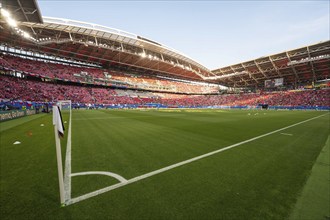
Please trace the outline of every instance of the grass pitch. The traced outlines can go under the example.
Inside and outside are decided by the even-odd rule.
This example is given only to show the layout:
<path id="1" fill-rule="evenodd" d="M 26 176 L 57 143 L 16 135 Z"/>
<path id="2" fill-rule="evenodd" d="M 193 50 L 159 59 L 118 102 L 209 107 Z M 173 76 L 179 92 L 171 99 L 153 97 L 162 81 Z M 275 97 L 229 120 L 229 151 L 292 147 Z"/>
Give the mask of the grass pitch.
<path id="1" fill-rule="evenodd" d="M 208 157 L 79 202 L 63 208 L 60 207 L 59 200 L 54 133 L 50 114 L 30 120 L 22 119 L 0 123 L 1 145 L 0 151 L 1 165 L 1 180 L 0 212 L 2 219 L 195 219 L 287 219 L 291 214 L 307 180 L 314 164 L 329 135 L 329 114 L 324 116 Z M 244 111 L 208 110 L 200 111 L 180 110 L 168 112 L 159 110 L 79 110 L 72 113 L 72 173 L 92 171 L 104 171 L 116 173 L 127 179 L 133 178 L 194 157 L 312 118 L 327 113 L 312 111 Z M 118 183 L 117 179 L 101 175 L 72 176 L 72 198 Z M 65 139 L 62 143 L 63 162 L 65 158 Z M 12 145 L 16 140 L 21 141 L 21 145 Z M 68 121 L 68 115 L 64 114 L 64 120 Z"/>

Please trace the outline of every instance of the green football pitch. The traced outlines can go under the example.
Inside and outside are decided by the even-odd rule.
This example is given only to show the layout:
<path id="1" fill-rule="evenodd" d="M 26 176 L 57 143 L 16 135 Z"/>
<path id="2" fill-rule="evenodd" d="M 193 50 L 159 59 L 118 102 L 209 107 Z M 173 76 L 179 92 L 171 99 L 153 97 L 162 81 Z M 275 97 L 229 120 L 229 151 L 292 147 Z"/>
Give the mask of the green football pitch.
<path id="1" fill-rule="evenodd" d="M 65 181 L 67 206 L 61 208 L 59 196 L 54 131 L 51 115 L 36 115 L 0 123 L 1 145 L 0 150 L 1 168 L 0 213 L 1 219 L 264 219 L 287 219 L 292 218 L 295 207 L 312 172 L 314 165 L 329 137 L 329 112 L 319 111 L 264 111 L 242 110 L 72 110 L 70 153 L 66 150 L 70 122 L 68 112 L 63 112 L 66 130 L 62 145 L 63 169 L 65 166 Z M 320 214 L 321 219 L 327 218 L 326 214 Z M 17 140 L 21 143 L 13 145 Z"/>

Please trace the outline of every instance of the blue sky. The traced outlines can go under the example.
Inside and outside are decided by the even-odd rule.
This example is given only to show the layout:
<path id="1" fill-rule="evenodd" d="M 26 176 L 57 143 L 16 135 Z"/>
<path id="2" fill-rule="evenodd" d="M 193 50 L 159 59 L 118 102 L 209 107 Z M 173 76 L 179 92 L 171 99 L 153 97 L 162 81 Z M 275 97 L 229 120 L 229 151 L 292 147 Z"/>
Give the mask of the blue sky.
<path id="1" fill-rule="evenodd" d="M 83 1 L 71 1 L 39 0 L 38 2 L 43 16 L 57 17 L 93 23 L 119 29 L 145 37 L 180 51 L 208 68 L 213 69 L 296 48 L 324 41 L 329 40 L 329 9 L 329 0 L 321 1 L 189 1 Z"/>

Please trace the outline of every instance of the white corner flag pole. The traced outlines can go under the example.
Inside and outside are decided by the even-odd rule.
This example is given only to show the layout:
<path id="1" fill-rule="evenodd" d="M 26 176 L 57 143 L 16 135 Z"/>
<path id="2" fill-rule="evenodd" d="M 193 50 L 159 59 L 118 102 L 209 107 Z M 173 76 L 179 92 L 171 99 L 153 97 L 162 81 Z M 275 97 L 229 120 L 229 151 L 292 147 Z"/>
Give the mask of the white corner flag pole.
<path id="1" fill-rule="evenodd" d="M 56 150 L 57 157 L 58 175 L 59 182 L 60 198 L 61 204 L 63 205 L 65 204 L 64 193 L 64 187 L 62 161 L 61 149 L 61 145 L 59 136 L 58 131 L 58 123 L 57 123 L 59 119 L 58 117 L 59 117 L 58 107 L 57 106 L 53 106 L 53 120 L 55 136 Z"/>

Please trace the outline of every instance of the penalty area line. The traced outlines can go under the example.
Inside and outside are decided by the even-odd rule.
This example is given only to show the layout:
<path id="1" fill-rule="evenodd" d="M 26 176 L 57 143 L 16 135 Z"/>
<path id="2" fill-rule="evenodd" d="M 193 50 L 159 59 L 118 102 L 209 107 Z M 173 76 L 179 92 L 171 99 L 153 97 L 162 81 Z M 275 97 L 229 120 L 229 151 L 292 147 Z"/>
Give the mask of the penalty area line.
<path id="1" fill-rule="evenodd" d="M 278 129 L 267 133 L 232 145 L 213 151 L 193 158 L 174 164 L 154 171 L 129 179 L 125 182 L 121 182 L 101 189 L 94 191 L 78 197 L 70 199 L 66 204 L 69 205 L 76 203 L 101 194 L 121 187 L 130 184 L 147 178 L 164 172 L 184 165 L 193 162 L 213 155 L 239 146 L 256 140 L 270 135 L 287 129 L 296 126 L 327 115 L 330 113 L 326 113 L 297 123 Z"/>

